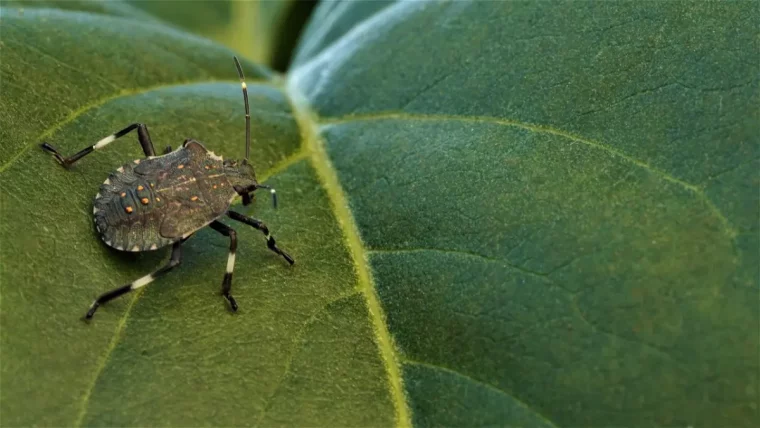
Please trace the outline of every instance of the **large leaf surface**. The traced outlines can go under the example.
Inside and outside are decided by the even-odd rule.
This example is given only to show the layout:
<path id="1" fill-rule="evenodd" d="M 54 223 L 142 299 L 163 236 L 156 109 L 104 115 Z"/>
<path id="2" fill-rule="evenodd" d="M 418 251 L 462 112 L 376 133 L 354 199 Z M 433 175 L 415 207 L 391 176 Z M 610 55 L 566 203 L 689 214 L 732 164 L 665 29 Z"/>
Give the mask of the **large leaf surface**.
<path id="1" fill-rule="evenodd" d="M 235 79 L 227 50 L 155 24 L 84 13 L 28 10 L 20 17 L 3 10 L 0 184 L 2 188 L 0 346 L 3 425 L 387 425 L 412 421 L 419 425 L 618 426 L 667 425 L 752 426 L 758 417 L 758 229 L 757 57 L 746 46 L 756 46 L 758 10 L 749 3 L 712 4 L 538 3 L 485 2 L 324 4 L 309 27 L 286 91 L 268 81 L 269 72 L 249 64 L 257 172 L 280 191 L 282 208 L 274 212 L 263 199 L 248 211 L 267 221 L 281 244 L 298 259 L 293 269 L 265 250 L 260 233 L 237 226 L 240 239 L 234 289 L 242 312 L 230 317 L 218 293 L 228 242 L 207 230 L 187 242 L 182 267 L 136 295 L 103 306 L 90 326 L 77 321 L 94 294 L 129 281 L 160 265 L 166 254 L 125 255 L 105 249 L 92 229 L 90 202 L 98 183 L 119 163 L 141 155 L 130 137 L 64 171 L 34 145 L 45 138 L 70 153 L 136 119 L 149 124 L 157 149 L 193 136 L 229 158 L 242 155 L 241 101 L 237 84 L 211 81 Z M 35 91 L 41 81 L 58 91 Z"/>
<path id="2" fill-rule="evenodd" d="M 260 178 L 280 189 L 280 209 L 274 212 L 267 198 L 244 211 L 266 220 L 278 242 L 298 260 L 293 268 L 267 250 L 262 234 L 237 224 L 239 245 L 233 290 L 240 306 L 239 314 L 230 315 L 219 293 L 229 241 L 211 230 L 201 232 L 184 246 L 182 266 L 144 290 L 104 306 L 89 325 L 79 321 L 92 298 L 102 292 L 131 281 L 158 267 L 166 258 L 166 252 L 132 255 L 108 250 L 92 228 L 91 203 L 99 183 L 120 164 L 143 156 L 134 136 L 128 136 L 65 171 L 37 146 L 44 139 L 70 154 L 134 121 L 148 123 L 157 151 L 193 136 L 227 157 L 243 156 L 243 101 L 229 49 L 157 25 L 80 12 L 4 9 L 1 124 L 2 244 L 1 412 L 4 426 L 67 426 L 80 425 L 135 426 L 178 425 L 346 425 L 391 424 L 394 417 L 385 368 L 377 347 L 370 313 L 329 201 L 300 142 L 300 133 L 285 95 L 267 79 L 268 71 L 246 65 L 253 117 L 253 161 Z"/>
<path id="3" fill-rule="evenodd" d="M 576 426 L 752 426 L 758 422 L 758 195 L 759 119 L 757 3 L 635 3 L 408 2 L 391 5 L 324 5 L 311 25 L 289 84 L 322 123 L 321 134 L 364 241 L 391 333 L 400 349 L 404 380 L 414 421 L 421 425 L 550 424 Z"/>

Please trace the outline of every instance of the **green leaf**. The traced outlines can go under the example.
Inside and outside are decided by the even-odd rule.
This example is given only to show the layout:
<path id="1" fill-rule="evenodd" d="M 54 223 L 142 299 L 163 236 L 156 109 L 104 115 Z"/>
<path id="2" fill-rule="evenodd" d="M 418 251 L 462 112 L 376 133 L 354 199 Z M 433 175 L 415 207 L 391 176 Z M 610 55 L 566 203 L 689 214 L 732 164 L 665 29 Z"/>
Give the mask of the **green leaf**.
<path id="1" fill-rule="evenodd" d="M 293 268 L 267 249 L 262 234 L 250 228 L 235 224 L 239 240 L 233 291 L 241 310 L 232 316 L 219 293 L 230 241 L 210 230 L 203 230 L 184 245 L 182 266 L 148 287 L 103 306 L 89 325 L 80 320 L 92 299 L 103 292 L 129 282 L 161 266 L 168 253 L 125 254 L 105 248 L 92 227 L 92 199 L 99 183 L 118 165 L 143 156 L 134 136 L 130 135 L 81 160 L 70 170 L 64 170 L 37 145 L 47 139 L 70 154 L 134 121 L 147 123 L 157 151 L 193 136 L 229 159 L 244 156 L 243 102 L 230 50 L 159 25 L 79 12 L 3 9 L 2 83 L 0 185 L 2 194 L 0 306 L 0 411 L 5 426 L 69 426 L 80 425 L 135 426 L 265 425 L 390 425 L 394 417 L 384 363 L 374 340 L 373 320 L 328 197 L 300 143 L 300 135 L 289 102 L 266 69 L 246 63 L 253 124 L 252 159 L 260 179 L 278 188 L 281 208 L 273 210 L 267 197 L 242 212 L 264 219 L 280 245 L 297 259 Z"/>
<path id="2" fill-rule="evenodd" d="M 183 247 L 183 266 L 138 293 L 105 304 L 89 326 L 78 320 L 93 297 L 159 267 L 167 253 L 129 255 L 105 249 L 91 226 L 91 198 L 98 184 L 120 163 L 142 156 L 133 136 L 125 138 L 64 171 L 35 145 L 44 138 L 69 154 L 135 120 L 147 123 L 158 149 L 194 136 L 225 157 L 242 157 L 242 104 L 228 50 L 156 23 L 78 12 L 2 9 L 0 132 L 0 257 L 0 410 L 5 425 L 197 426 L 201 425 L 382 426 L 395 425 L 622 426 L 755 426 L 758 421 L 758 220 L 760 216 L 757 49 L 757 7 L 750 3 L 564 3 L 466 2 L 326 3 L 315 12 L 284 88 L 267 70 L 247 63 L 254 129 L 254 163 L 260 178 L 277 187 L 282 206 L 275 212 L 264 199 L 243 212 L 265 219 L 279 243 L 298 260 L 292 268 L 266 250 L 259 232 L 236 226 L 240 241 L 233 289 L 242 311 L 230 316 L 218 292 L 229 242 L 209 229 L 200 232 Z"/>
<path id="3" fill-rule="evenodd" d="M 316 13 L 288 80 L 292 92 L 303 94 L 300 108 L 310 108 L 362 239 L 389 328 L 399 348 L 405 388 L 414 422 L 419 425 L 698 426 L 757 426 L 758 419 L 758 252 L 760 125 L 758 79 L 758 9 L 756 3 L 514 2 L 410 2 L 390 5 L 326 4 Z"/>

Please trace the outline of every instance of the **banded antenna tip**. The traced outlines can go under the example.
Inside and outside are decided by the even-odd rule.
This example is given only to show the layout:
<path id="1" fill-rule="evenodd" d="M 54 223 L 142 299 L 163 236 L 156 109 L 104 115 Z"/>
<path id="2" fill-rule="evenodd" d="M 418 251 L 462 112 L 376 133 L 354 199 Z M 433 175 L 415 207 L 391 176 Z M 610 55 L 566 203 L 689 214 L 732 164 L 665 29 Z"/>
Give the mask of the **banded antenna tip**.
<path id="1" fill-rule="evenodd" d="M 249 157 L 251 143 L 250 122 L 250 115 L 248 95 L 247 91 L 247 87 L 241 64 L 236 56 L 233 56 L 236 68 L 241 82 L 241 86 L 243 93 L 244 102 L 245 108 L 246 130 L 245 160 L 248 161 Z"/>

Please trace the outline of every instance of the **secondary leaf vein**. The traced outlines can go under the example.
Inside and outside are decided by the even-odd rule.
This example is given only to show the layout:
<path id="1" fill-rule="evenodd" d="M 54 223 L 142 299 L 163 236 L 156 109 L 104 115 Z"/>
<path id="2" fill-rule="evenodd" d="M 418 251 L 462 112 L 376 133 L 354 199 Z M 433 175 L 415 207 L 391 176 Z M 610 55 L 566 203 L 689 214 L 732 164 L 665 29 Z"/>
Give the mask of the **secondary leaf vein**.
<path id="1" fill-rule="evenodd" d="M 468 381 L 505 396 L 528 410 L 550 426 L 557 427 L 557 425 L 526 403 L 517 398 L 512 394 L 498 387 L 471 377 L 470 376 L 455 370 L 435 364 L 407 359 L 403 359 L 404 364 L 414 365 L 427 368 L 432 370 L 444 372 L 464 379 Z"/>
<path id="2" fill-rule="evenodd" d="M 45 130 L 37 137 L 23 147 L 20 151 L 15 154 L 4 164 L 0 168 L 0 175 L 6 170 L 32 147 L 39 143 L 79 117 L 91 110 L 101 106 L 109 102 L 120 98 L 139 95 L 158 90 L 181 86 L 214 83 L 237 83 L 237 81 L 223 80 L 205 79 L 201 81 L 188 81 L 137 88 L 125 89 L 113 94 L 101 98 L 83 106 L 73 111 L 63 119 Z M 271 85 L 271 82 L 262 80 L 251 80 L 248 82 L 263 85 Z"/>
<path id="3" fill-rule="evenodd" d="M 405 248 L 403 249 L 371 249 L 367 250 L 368 254 L 378 253 L 395 254 L 399 254 L 421 252 L 436 252 L 465 257 L 473 257 L 482 259 L 491 262 L 500 263 L 526 274 L 543 278 L 548 279 L 548 274 L 538 271 L 531 270 L 515 264 L 511 263 L 504 259 L 487 256 L 473 252 L 455 249 L 423 248 Z"/>
<path id="4" fill-rule="evenodd" d="M 119 321 L 116 329 L 106 351 L 101 358 L 97 367 L 91 383 L 85 392 L 83 396 L 78 416 L 74 426 L 82 428 L 89 405 L 90 398 L 100 376 L 107 364 L 116 346 L 121 338 L 125 328 L 128 315 L 136 302 L 144 290 L 142 289 L 130 300 L 124 314 Z"/>
<path id="5" fill-rule="evenodd" d="M 271 394 L 266 399 L 262 410 L 256 420 L 251 426 L 258 427 L 270 409 L 273 399 L 284 382 L 290 372 L 292 363 L 299 350 L 304 335 L 308 327 L 333 304 L 360 294 L 361 290 L 356 290 L 349 293 L 343 294 L 329 301 L 314 313 L 305 321 L 304 321 L 296 334 L 293 341 L 294 345 L 286 361 L 283 372 L 276 382 Z"/>
<path id="6" fill-rule="evenodd" d="M 584 138 L 567 131 L 543 125 L 521 122 L 516 120 L 485 116 L 468 116 L 437 114 L 423 114 L 400 112 L 382 112 L 363 115 L 348 115 L 343 117 L 328 119 L 318 121 L 323 128 L 357 122 L 392 120 L 425 121 L 458 121 L 493 124 L 516 127 L 539 133 L 550 134 L 570 140 L 607 153 L 612 156 L 617 157 L 659 176 L 665 180 L 688 190 L 707 206 L 710 211 L 720 222 L 727 236 L 734 242 L 739 233 L 731 224 L 728 219 L 708 197 L 701 187 L 678 178 L 665 171 L 633 157 L 619 150 L 596 141 Z"/>

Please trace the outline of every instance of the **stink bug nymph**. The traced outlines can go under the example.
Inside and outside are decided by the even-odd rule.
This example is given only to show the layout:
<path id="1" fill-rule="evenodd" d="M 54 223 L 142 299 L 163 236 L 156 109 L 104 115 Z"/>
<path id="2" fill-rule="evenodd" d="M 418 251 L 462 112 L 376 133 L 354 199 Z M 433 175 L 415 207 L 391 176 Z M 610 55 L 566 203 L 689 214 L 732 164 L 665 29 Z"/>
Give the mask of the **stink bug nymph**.
<path id="1" fill-rule="evenodd" d="M 139 123 L 132 124 L 69 157 L 62 156 L 51 144 L 42 143 L 40 147 L 52 154 L 63 167 L 68 168 L 87 155 L 136 130 L 139 142 L 146 157 L 132 161 L 118 168 L 104 181 L 94 199 L 93 212 L 95 226 L 105 244 L 121 251 L 138 252 L 155 250 L 171 245 L 172 249 L 169 262 L 154 272 L 125 285 L 102 294 L 93 302 L 85 316 L 89 320 L 101 304 L 146 285 L 181 263 L 181 244 L 201 228 L 208 226 L 231 240 L 226 270 L 222 283 L 222 294 L 227 300 L 232 311 L 237 311 L 237 303 L 230 293 L 237 243 L 235 230 L 218 220 L 225 216 L 258 229 L 265 235 L 268 248 L 281 256 L 292 266 L 294 259 L 278 247 L 264 222 L 245 216 L 230 209 L 231 203 L 241 196 L 243 205 L 251 204 L 253 192 L 259 189 L 270 190 L 275 208 L 277 204 L 275 189 L 257 182 L 249 157 L 251 143 L 249 102 L 243 71 L 238 59 L 233 57 L 242 87 L 246 121 L 245 157 L 242 161 L 226 160 L 209 151 L 199 141 L 188 139 L 174 151 L 168 145 L 161 156 L 157 157 L 146 125 Z"/>

